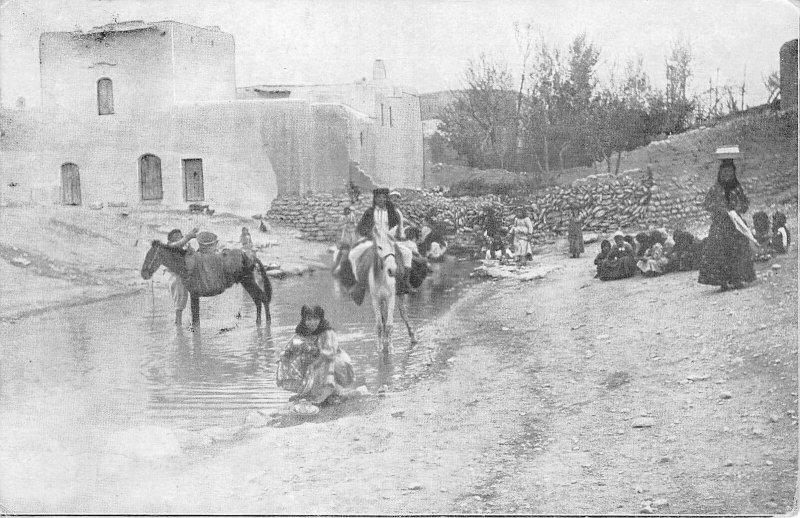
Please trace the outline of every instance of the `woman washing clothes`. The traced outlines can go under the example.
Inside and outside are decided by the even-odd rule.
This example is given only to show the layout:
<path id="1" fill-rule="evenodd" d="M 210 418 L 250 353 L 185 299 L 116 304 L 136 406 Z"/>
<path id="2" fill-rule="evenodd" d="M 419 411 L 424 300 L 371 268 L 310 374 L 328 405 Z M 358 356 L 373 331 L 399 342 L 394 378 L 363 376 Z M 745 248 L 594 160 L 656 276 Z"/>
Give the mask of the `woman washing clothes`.
<path id="1" fill-rule="evenodd" d="M 279 361 L 276 376 L 277 386 L 296 393 L 289 401 L 302 400 L 315 405 L 319 405 L 325 402 L 333 402 L 343 389 L 352 385 L 355 377 L 350 358 L 346 352 L 338 346 L 336 333 L 325 318 L 324 310 L 319 306 L 311 307 L 304 305 L 301 310 L 301 321 L 296 327 L 294 336 L 285 349 Z"/>

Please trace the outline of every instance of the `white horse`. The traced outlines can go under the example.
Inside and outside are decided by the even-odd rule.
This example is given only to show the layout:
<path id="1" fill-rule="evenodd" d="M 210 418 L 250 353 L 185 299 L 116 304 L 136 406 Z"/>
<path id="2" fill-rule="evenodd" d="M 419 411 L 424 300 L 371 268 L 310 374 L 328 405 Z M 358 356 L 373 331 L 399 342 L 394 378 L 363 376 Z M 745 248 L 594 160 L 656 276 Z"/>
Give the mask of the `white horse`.
<path id="1" fill-rule="evenodd" d="M 399 269 L 398 265 L 402 252 L 397 243 L 390 234 L 373 231 L 372 242 L 369 249 L 361 251 L 358 246 L 352 251 L 350 257 L 351 265 L 354 271 L 366 272 L 366 277 L 376 321 L 376 329 L 377 339 L 376 346 L 379 352 L 392 350 L 393 317 L 396 301 L 396 279 Z M 407 318 L 406 309 L 401 302 L 400 309 L 401 315 L 409 333 L 412 343 L 416 343 L 416 337 Z M 361 261 L 370 261 L 368 269 Z"/>

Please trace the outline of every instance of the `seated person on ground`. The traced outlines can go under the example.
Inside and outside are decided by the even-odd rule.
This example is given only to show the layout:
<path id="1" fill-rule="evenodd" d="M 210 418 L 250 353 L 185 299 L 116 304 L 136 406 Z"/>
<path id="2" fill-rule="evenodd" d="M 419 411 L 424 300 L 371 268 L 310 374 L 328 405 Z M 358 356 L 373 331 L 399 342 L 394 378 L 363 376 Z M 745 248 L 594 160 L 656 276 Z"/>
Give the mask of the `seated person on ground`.
<path id="1" fill-rule="evenodd" d="M 671 251 L 667 253 L 668 261 L 668 265 L 666 271 L 689 271 L 697 269 L 699 258 L 699 243 L 694 236 L 690 233 L 680 229 L 676 229 L 673 234 L 673 239 L 674 245 Z"/>
<path id="2" fill-rule="evenodd" d="M 791 240 L 789 231 L 786 225 L 786 215 L 779 211 L 773 214 L 773 223 L 772 228 L 773 234 L 770 247 L 772 251 L 778 254 L 783 254 L 787 253 Z"/>
<path id="3" fill-rule="evenodd" d="M 646 251 L 650 248 L 650 239 L 648 234 L 644 232 L 639 232 L 635 237 L 636 244 L 635 251 L 635 255 L 637 259 L 641 259 L 644 255 Z"/>
<path id="4" fill-rule="evenodd" d="M 634 236 L 630 235 L 625 235 L 623 238 L 624 241 L 629 244 L 634 252 L 634 258 L 635 256 L 636 246 L 636 242 Z"/>
<path id="5" fill-rule="evenodd" d="M 352 363 L 347 353 L 338 346 L 336 333 L 325 318 L 324 311 L 320 306 L 310 307 L 304 305 L 301 310 L 301 322 L 296 326 L 295 335 L 286 347 L 279 360 L 276 375 L 277 386 L 295 393 L 289 400 L 303 400 L 315 405 L 334 402 L 335 398 L 346 388 L 352 385 L 355 379 Z"/>
<path id="6" fill-rule="evenodd" d="M 638 271 L 634 254 L 633 248 L 629 243 L 624 240 L 624 235 L 621 231 L 617 231 L 614 235 L 614 240 L 607 258 L 601 263 L 600 280 L 614 280 L 628 278 L 634 275 Z"/>
<path id="7" fill-rule="evenodd" d="M 668 261 L 663 249 L 663 245 L 659 241 L 655 241 L 645 253 L 643 257 L 638 261 L 637 266 L 644 276 L 656 276 L 661 275 L 665 272 Z"/>
<path id="8" fill-rule="evenodd" d="M 601 251 L 597 255 L 594 260 L 594 264 L 596 265 L 597 272 L 595 277 L 599 277 L 601 272 L 601 264 L 605 261 L 609 254 L 611 249 L 611 244 L 609 240 L 605 239 L 600 243 Z"/>
<path id="9" fill-rule="evenodd" d="M 770 220 L 768 215 L 763 211 L 758 211 L 753 214 L 753 235 L 758 243 L 758 247 L 754 255 L 754 260 L 761 262 L 771 260 L 770 247 L 770 243 L 772 238 L 772 234 L 770 230 Z"/>

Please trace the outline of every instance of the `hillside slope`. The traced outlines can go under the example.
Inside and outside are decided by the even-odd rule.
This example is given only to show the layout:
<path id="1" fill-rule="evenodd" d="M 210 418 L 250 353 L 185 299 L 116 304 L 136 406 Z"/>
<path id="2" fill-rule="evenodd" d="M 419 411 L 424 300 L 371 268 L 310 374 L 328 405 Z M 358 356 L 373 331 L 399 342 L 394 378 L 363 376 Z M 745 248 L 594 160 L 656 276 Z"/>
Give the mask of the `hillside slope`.
<path id="1" fill-rule="evenodd" d="M 762 194 L 770 195 L 793 188 L 797 192 L 798 145 L 797 120 L 797 110 L 782 112 L 768 112 L 750 115 L 682 133 L 623 154 L 621 171 L 645 171 L 649 164 L 657 184 L 673 194 L 689 194 L 699 189 L 704 190 L 716 179 L 717 163 L 714 154 L 715 148 L 728 145 L 738 145 L 743 157 L 737 161 L 739 179 L 758 197 Z M 579 178 L 598 173 L 606 173 L 605 168 L 586 167 L 570 169 L 558 178 L 559 183 L 568 184 Z"/>
<path id="2" fill-rule="evenodd" d="M 771 111 L 746 115 L 673 136 L 623 154 L 619 175 L 642 175 L 650 167 L 656 185 L 671 196 L 689 197 L 706 191 L 716 177 L 717 166 L 714 151 L 718 146 L 739 145 L 743 157 L 737 161 L 738 176 L 754 199 L 761 201 L 771 201 L 777 196 L 785 199 L 775 201 L 787 201 L 797 194 L 798 140 L 796 110 L 782 112 Z M 454 182 L 480 177 L 490 184 L 504 182 L 504 175 L 512 183 L 519 173 L 504 173 L 496 170 L 484 171 L 459 165 L 432 164 L 426 175 L 426 183 L 430 186 L 438 185 L 450 187 Z M 608 174 L 604 163 L 595 166 L 567 169 L 555 179 L 556 183 L 566 186 L 581 178 Z"/>

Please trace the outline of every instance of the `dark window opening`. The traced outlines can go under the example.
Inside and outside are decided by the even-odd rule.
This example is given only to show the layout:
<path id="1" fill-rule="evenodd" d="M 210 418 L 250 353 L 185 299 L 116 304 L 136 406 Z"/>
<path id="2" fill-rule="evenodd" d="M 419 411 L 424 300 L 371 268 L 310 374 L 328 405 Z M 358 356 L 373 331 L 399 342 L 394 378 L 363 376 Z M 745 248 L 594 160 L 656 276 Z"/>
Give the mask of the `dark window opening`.
<path id="1" fill-rule="evenodd" d="M 384 123 L 384 105 L 385 104 L 381 103 L 381 124 L 383 127 Z"/>
<path id="2" fill-rule="evenodd" d="M 100 78 L 97 83 L 97 87 L 98 111 L 99 115 L 114 114 L 113 85 L 111 79 L 107 78 Z"/>
<path id="3" fill-rule="evenodd" d="M 364 131 L 360 132 L 360 143 L 361 147 L 363 147 L 364 141 L 363 132 Z"/>
<path id="4" fill-rule="evenodd" d="M 393 121 L 392 108 L 393 107 L 389 106 L 389 120 L 390 126 L 393 126 Z"/>

